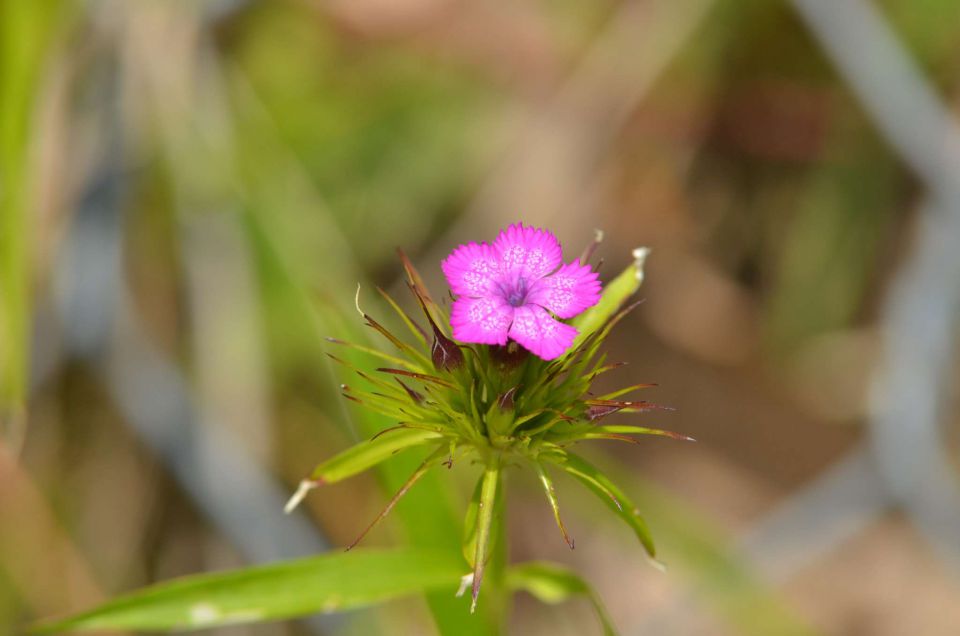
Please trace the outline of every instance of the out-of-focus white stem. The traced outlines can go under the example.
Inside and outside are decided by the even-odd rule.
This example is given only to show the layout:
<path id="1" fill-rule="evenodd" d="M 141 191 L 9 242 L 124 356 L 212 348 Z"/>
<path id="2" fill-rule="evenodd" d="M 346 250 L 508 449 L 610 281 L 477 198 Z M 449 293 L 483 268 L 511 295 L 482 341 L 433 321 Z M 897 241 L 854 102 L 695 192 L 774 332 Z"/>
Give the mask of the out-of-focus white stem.
<path id="1" fill-rule="evenodd" d="M 316 482 L 310 480 L 304 479 L 300 483 L 297 489 L 284 506 L 284 514 L 290 514 L 299 505 L 311 490 L 317 487 Z"/>

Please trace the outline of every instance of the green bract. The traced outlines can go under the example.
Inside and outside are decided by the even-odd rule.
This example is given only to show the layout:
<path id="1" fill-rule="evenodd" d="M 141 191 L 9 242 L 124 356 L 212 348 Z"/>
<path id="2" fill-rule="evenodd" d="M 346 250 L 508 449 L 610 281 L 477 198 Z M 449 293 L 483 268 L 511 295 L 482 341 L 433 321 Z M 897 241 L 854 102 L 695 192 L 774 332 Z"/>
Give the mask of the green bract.
<path id="1" fill-rule="evenodd" d="M 555 360 L 544 361 L 512 343 L 505 346 L 459 345 L 449 338 L 447 309 L 435 301 L 408 259 L 401 253 L 409 285 L 429 325 L 429 334 L 387 294 L 381 291 L 410 334 L 400 338 L 361 310 L 365 323 L 380 333 L 393 347 L 387 352 L 331 339 L 335 344 L 360 349 L 384 362 L 376 371 L 352 368 L 370 387 L 362 389 L 342 384 L 343 396 L 396 421 L 396 425 L 318 465 L 287 506 L 289 512 L 311 488 L 345 479 L 375 465 L 406 449 L 424 448 L 426 459 L 349 549 L 365 535 L 427 471 L 439 464 L 467 459 L 483 466 L 465 519 L 464 554 L 473 571 L 463 579 L 472 589 L 471 611 L 475 608 L 499 513 L 502 485 L 501 472 L 506 464 L 527 466 L 538 475 L 563 538 L 572 549 L 574 544 L 563 525 L 550 472 L 559 470 L 568 473 L 600 498 L 630 526 L 651 558 L 656 550 L 645 521 L 620 488 L 570 448 L 578 442 L 595 439 L 610 439 L 635 442 L 633 435 L 659 435 L 690 440 L 676 433 L 630 425 L 601 425 L 601 420 L 614 413 L 639 413 L 659 407 L 647 401 L 622 401 L 621 396 L 651 385 L 634 385 L 597 397 L 589 393 L 594 378 L 621 365 L 609 362 L 601 347 L 614 326 L 635 306 L 627 304 L 642 282 L 646 249 L 637 249 L 632 265 L 607 285 L 601 301 L 571 322 L 580 332 L 570 351 Z M 333 355 L 340 364 L 351 365 Z"/>

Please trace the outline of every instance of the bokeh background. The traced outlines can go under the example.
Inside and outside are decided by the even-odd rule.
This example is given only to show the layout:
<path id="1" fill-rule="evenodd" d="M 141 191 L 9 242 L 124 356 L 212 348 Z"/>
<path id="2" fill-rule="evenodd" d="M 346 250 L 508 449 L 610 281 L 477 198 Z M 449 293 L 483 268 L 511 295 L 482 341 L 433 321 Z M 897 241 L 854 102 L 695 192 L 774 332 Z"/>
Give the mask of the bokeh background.
<path id="1" fill-rule="evenodd" d="M 353 309 L 356 286 L 367 311 L 386 315 L 373 286 L 404 292 L 395 250 L 402 247 L 440 290 L 439 260 L 461 240 L 491 240 L 499 228 L 519 220 L 555 230 L 572 258 L 602 229 L 603 276 L 618 273 L 638 245 L 651 246 L 642 305 L 610 340 L 611 357 L 629 362 L 615 381 L 659 383 L 645 397 L 677 410 L 639 416 L 643 423 L 694 435 L 697 445 L 656 439 L 625 448 L 602 442 L 594 456 L 635 494 L 660 544 L 666 574 L 648 566 L 633 538 L 569 483 L 559 484 L 576 550 L 565 549 L 535 482 L 511 475 L 510 530 L 513 558 L 549 558 L 573 565 L 597 587 L 624 634 L 725 634 L 950 635 L 960 630 L 960 499 L 955 468 L 960 394 L 953 374 L 960 296 L 960 136 L 955 117 L 960 79 L 960 4 L 943 0 L 676 0 L 473 2 L 454 0 L 1 0 L 0 5 L 0 498 L 0 633 L 17 633 L 32 620 L 82 609 L 113 595 L 174 576 L 314 553 L 348 543 L 386 501 L 375 474 L 313 493 L 296 516 L 280 515 L 286 496 L 315 463 L 360 438 L 359 413 L 341 403 L 324 336 L 364 337 Z M 222 634 L 430 634 L 423 602 L 405 601 L 345 616 L 223 629 Z M 547 608 L 518 597 L 510 634 L 598 634 L 586 602 Z M 459 512 L 475 468 L 460 465 L 442 477 Z M 370 536 L 371 545 L 409 542 L 417 530 L 392 521 Z"/>

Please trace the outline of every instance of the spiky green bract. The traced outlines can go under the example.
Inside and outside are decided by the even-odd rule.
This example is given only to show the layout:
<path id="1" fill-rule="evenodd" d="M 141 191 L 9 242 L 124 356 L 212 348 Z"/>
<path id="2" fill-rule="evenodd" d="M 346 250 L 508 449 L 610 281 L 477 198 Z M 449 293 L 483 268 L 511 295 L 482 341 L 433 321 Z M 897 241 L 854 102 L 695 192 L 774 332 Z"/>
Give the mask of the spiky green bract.
<path id="1" fill-rule="evenodd" d="M 596 398 L 589 393 L 595 378 L 621 365 L 608 362 L 602 346 L 611 331 L 635 306 L 627 304 L 641 284 L 645 250 L 636 250 L 634 262 L 608 285 L 600 302 L 574 321 L 580 332 L 571 350 L 550 362 L 530 354 L 512 342 L 506 346 L 459 345 L 448 338 L 448 310 L 432 298 L 410 261 L 401 253 L 408 282 L 430 328 L 424 329 L 391 298 L 386 299 L 410 334 L 408 338 L 396 335 L 361 310 L 367 325 L 381 333 L 393 350 L 383 351 L 362 348 L 386 364 L 372 372 L 351 367 L 365 386 L 342 385 L 344 397 L 396 420 L 396 425 L 319 465 L 291 501 L 293 505 L 312 487 L 346 478 L 410 448 L 427 449 L 427 459 L 373 523 L 381 519 L 424 472 L 436 465 L 464 457 L 483 466 L 467 515 L 464 537 L 464 555 L 473 572 L 464 581 L 472 590 L 471 608 L 476 606 L 484 571 L 502 514 L 503 487 L 502 470 L 507 465 L 528 466 L 538 475 L 563 537 L 571 549 L 574 543 L 562 525 L 558 501 L 548 469 L 567 473 L 605 500 L 612 510 L 630 526 L 651 558 L 655 553 L 654 543 L 642 518 L 618 486 L 569 450 L 572 445 L 590 439 L 609 439 L 636 442 L 632 435 L 659 435 L 689 440 L 675 433 L 632 425 L 604 425 L 602 419 L 617 413 L 637 413 L 659 408 L 649 402 L 619 400 L 622 395 L 652 385 L 634 385 Z M 342 346 L 354 346 L 338 340 L 330 341 Z"/>

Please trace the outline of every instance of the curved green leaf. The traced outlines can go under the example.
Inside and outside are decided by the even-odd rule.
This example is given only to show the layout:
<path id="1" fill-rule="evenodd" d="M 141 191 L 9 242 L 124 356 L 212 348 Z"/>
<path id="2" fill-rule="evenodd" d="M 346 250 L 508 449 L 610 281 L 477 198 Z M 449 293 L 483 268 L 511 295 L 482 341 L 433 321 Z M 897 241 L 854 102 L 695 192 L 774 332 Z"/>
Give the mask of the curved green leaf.
<path id="1" fill-rule="evenodd" d="M 506 574 L 506 584 L 511 591 L 526 591 L 542 602 L 549 604 L 557 604 L 568 600 L 572 597 L 581 596 L 586 597 L 592 604 L 602 625 L 605 636 L 616 636 L 617 632 L 606 610 L 595 591 L 581 578 L 571 570 L 557 564 L 545 562 L 529 562 L 510 567 Z"/>
<path id="2" fill-rule="evenodd" d="M 576 478 L 595 494 L 614 512 L 631 527 L 651 558 L 655 556 L 656 551 L 652 536 L 647 525 L 634 505 L 622 490 L 596 468 L 578 456 L 569 452 L 562 458 L 546 457 L 558 464 L 569 474 Z"/>
<path id="3" fill-rule="evenodd" d="M 583 312 L 572 321 L 572 325 L 580 331 L 569 351 L 575 351 L 580 344 L 595 331 L 599 329 L 622 308 L 625 303 L 636 293 L 642 283 L 644 275 L 643 267 L 646 257 L 649 252 L 648 248 L 638 248 L 633 251 L 634 261 L 620 274 L 616 278 L 605 285 L 601 299 L 597 304 Z"/>
<path id="4" fill-rule="evenodd" d="M 567 532 L 562 520 L 559 507 L 559 502 L 556 495 L 553 483 L 543 466 L 540 462 L 536 462 L 535 466 L 546 496 L 550 504 L 557 525 L 566 544 L 572 549 L 574 549 L 574 541 Z"/>
<path id="5" fill-rule="evenodd" d="M 207 628 L 227 624 L 289 618 L 319 612 L 331 612 L 352 609 L 423 591 L 455 586 L 464 570 L 464 565 L 455 552 L 421 549 L 397 549 L 393 550 L 359 550 L 349 553 L 329 553 L 321 556 L 226 572 L 191 576 L 159 584 L 111 601 L 92 610 L 61 620 L 40 625 L 33 631 L 40 634 L 85 630 L 177 630 Z"/>
<path id="6" fill-rule="evenodd" d="M 440 433 L 419 429 L 400 428 L 390 431 L 383 435 L 354 445 L 330 459 L 318 465 L 311 474 L 310 479 L 321 483 L 335 483 L 359 473 L 389 458 L 399 451 L 422 445 L 442 437 Z"/>

